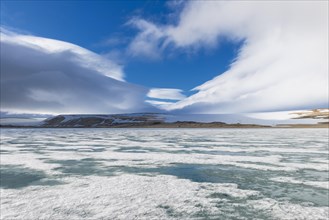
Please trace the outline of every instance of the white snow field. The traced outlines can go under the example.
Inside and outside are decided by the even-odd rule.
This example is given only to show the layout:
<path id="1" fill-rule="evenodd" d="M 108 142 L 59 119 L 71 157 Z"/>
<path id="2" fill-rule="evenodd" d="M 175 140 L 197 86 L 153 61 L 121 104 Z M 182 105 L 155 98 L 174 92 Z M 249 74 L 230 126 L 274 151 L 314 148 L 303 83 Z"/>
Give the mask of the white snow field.
<path id="1" fill-rule="evenodd" d="M 22 219 L 26 220 L 47 219 L 221 219 L 329 219 L 329 192 L 328 129 L 40 129 L 7 129 L 1 128 L 1 204 L 0 219 Z"/>

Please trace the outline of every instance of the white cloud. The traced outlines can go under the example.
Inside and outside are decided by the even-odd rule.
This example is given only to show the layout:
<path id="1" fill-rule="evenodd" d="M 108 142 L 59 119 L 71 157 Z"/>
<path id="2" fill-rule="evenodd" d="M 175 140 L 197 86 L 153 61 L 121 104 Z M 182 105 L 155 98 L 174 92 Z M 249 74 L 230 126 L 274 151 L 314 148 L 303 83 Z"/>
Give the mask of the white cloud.
<path id="1" fill-rule="evenodd" d="M 150 98 L 162 99 L 173 100 L 181 100 L 187 97 L 181 93 L 183 92 L 183 91 L 179 89 L 167 88 L 151 88 L 147 95 Z"/>
<path id="2" fill-rule="evenodd" d="M 68 113 L 115 113 L 143 111 L 149 107 L 144 101 L 148 89 L 142 87 L 124 82 L 122 68 L 109 60 L 94 53 L 78 46 L 65 42 L 28 35 L 23 35 L 11 32 L 1 28 L 1 111 L 21 113 L 45 113 L 49 114 Z"/>
<path id="3" fill-rule="evenodd" d="M 132 45 L 143 42 L 143 48 L 149 48 L 148 54 L 158 54 L 170 45 L 175 48 L 206 47 L 215 47 L 220 38 L 227 38 L 235 41 L 245 40 L 238 56 L 226 72 L 194 89 L 199 91 L 190 97 L 168 106 L 168 110 L 184 109 L 186 111 L 202 113 L 223 113 L 285 110 L 322 107 L 328 107 L 328 1 L 322 1 L 219 1 L 191 1 L 186 3 L 180 15 L 177 25 L 156 25 L 143 20 L 134 20 L 135 24 L 144 24 L 139 26 L 141 31 L 136 37 Z M 139 50 L 136 46 L 134 53 L 138 54 Z"/>
<path id="4" fill-rule="evenodd" d="M 84 67 L 93 69 L 101 74 L 105 75 L 118 80 L 123 81 L 124 73 L 123 75 L 122 67 L 116 64 L 109 60 L 102 57 L 97 54 L 76 45 L 70 43 L 57 40 L 39 37 L 34 36 L 30 35 L 22 35 L 9 31 L 5 29 L 1 28 L 1 42 L 12 44 L 15 44 L 37 50 L 46 54 L 58 54 L 67 52 L 71 52 L 77 56 L 73 58 L 75 62 Z"/>
<path id="5" fill-rule="evenodd" d="M 165 101 L 148 100 L 147 100 L 145 102 L 150 104 L 155 107 L 161 110 L 165 110 L 170 106 L 174 103 L 173 102 Z"/>
<path id="6" fill-rule="evenodd" d="M 154 59 L 158 59 L 161 57 L 157 50 L 160 44 L 159 40 L 161 39 L 163 35 L 162 31 L 158 27 L 151 23 L 144 20 L 136 19 L 132 19 L 129 23 L 129 24 L 134 26 L 140 30 L 142 31 L 133 39 L 133 40 L 130 44 L 127 51 L 129 55 L 135 57 L 139 56 L 143 56 Z"/>
<path id="7" fill-rule="evenodd" d="M 174 102 L 178 100 L 182 100 L 186 98 L 186 96 L 182 94 L 183 91 L 179 89 L 167 88 L 154 88 L 150 89 L 147 95 L 147 97 L 153 99 L 158 99 L 156 100 L 146 100 L 145 102 L 150 104 L 155 107 L 162 110 L 166 110 L 171 107 L 174 103 Z M 167 100 L 172 100 L 170 101 Z"/>

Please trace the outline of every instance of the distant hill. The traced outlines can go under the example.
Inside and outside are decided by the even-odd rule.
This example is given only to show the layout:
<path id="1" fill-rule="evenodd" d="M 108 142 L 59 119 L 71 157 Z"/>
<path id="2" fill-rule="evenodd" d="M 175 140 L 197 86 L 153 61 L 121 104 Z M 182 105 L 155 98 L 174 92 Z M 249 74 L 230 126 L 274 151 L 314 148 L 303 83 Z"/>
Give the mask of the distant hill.
<path id="1" fill-rule="evenodd" d="M 42 127 L 63 128 L 126 128 L 130 127 L 161 128 L 205 128 L 228 127 L 266 127 L 266 126 L 251 124 L 227 124 L 223 122 L 211 122 L 189 121 L 175 121 L 167 122 L 167 115 L 163 114 L 149 113 L 137 113 L 135 114 L 125 114 L 103 115 L 60 115 L 48 119 L 41 125 Z"/>
<path id="2" fill-rule="evenodd" d="M 150 113 L 137 113 L 135 114 L 121 114 L 99 115 L 59 115 L 45 120 L 42 126 L 45 127 L 103 127 L 121 127 L 125 125 L 148 125 L 164 123 L 164 118 L 160 114 Z"/>
<path id="3" fill-rule="evenodd" d="M 12 127 L 16 128 L 20 127 L 43 128 L 143 128 L 226 128 L 242 128 L 285 127 L 328 127 L 329 112 L 328 109 L 314 109 L 316 110 L 294 112 L 288 113 L 292 119 L 284 120 L 267 120 L 254 118 L 241 114 L 180 114 L 150 113 L 114 114 L 81 114 L 59 115 L 42 120 L 38 120 L 22 118 L 1 118 L 0 123 L 0 127 Z"/>

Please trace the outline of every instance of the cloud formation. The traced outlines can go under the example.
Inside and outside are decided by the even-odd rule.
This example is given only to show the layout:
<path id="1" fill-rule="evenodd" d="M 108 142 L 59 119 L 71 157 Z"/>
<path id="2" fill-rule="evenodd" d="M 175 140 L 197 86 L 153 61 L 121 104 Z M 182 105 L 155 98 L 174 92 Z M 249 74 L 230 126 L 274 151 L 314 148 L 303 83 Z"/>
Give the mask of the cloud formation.
<path id="1" fill-rule="evenodd" d="M 68 113 L 115 113 L 145 111 L 149 106 L 144 102 L 148 89 L 128 83 L 123 80 L 123 75 L 122 68 L 109 60 L 83 48 L 66 42 L 38 37 L 29 35 L 23 35 L 11 32 L 5 29 L 1 29 L 1 111 L 20 113 L 45 113 L 49 114 Z"/>
<path id="2" fill-rule="evenodd" d="M 164 35 L 162 29 L 157 27 L 156 25 L 146 21 L 142 19 L 133 19 L 128 23 L 136 28 L 141 31 L 132 41 L 128 47 L 127 50 L 128 54 L 133 57 L 142 56 L 154 59 L 158 59 L 161 57 L 159 52 L 158 51 L 161 44 L 160 40 Z"/>
<path id="3" fill-rule="evenodd" d="M 160 99 L 175 100 L 181 100 L 187 97 L 181 93 L 183 92 L 183 91 L 179 89 L 165 88 L 151 88 L 147 95 L 150 98 Z"/>
<path id="4" fill-rule="evenodd" d="M 182 110 L 187 112 L 208 113 L 230 113 L 268 111 L 328 107 L 328 2 L 324 1 L 234 1 L 191 1 L 186 3 L 180 14 L 177 24 L 154 24 L 148 21 L 135 18 L 132 22 L 141 30 L 130 45 L 135 54 L 150 55 L 161 54 L 166 48 L 185 49 L 208 47 L 216 47 L 222 38 L 228 39 L 236 42 L 244 42 L 238 55 L 227 71 L 195 88 L 199 92 L 178 102 L 166 106 L 166 110 Z"/>
<path id="5" fill-rule="evenodd" d="M 186 98 L 186 97 L 183 93 L 182 95 L 183 90 L 179 89 L 167 88 L 151 88 L 146 96 L 151 99 L 145 101 L 148 103 L 158 108 L 158 109 L 165 110 L 169 107 L 175 102 L 173 101 L 182 100 Z"/>

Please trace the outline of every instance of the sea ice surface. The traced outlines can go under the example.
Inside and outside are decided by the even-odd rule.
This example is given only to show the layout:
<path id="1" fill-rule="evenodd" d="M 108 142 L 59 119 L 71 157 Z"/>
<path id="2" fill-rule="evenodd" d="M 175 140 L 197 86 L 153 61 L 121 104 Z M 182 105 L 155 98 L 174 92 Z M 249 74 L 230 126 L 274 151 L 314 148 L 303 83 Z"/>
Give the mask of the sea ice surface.
<path id="1" fill-rule="evenodd" d="M 329 134 L 327 129 L 1 129 L 1 148 L 0 219 L 190 219 L 329 219 L 328 167 L 328 139 Z"/>

